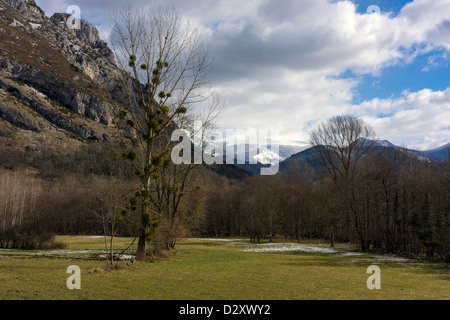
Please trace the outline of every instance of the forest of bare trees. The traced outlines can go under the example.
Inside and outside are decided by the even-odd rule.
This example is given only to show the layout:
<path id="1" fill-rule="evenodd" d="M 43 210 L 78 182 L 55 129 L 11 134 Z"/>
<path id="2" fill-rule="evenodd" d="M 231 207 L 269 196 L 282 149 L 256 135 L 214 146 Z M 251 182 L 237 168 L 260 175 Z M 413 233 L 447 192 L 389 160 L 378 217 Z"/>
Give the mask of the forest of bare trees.
<path id="1" fill-rule="evenodd" d="M 177 239 L 190 236 L 225 237 L 247 237 L 254 242 L 271 241 L 277 238 L 296 240 L 319 239 L 328 241 L 331 246 L 343 242 L 352 243 L 362 250 L 444 260 L 450 260 L 450 161 L 423 161 L 398 149 L 372 146 L 366 134 L 351 134 L 349 140 L 360 142 L 357 155 L 364 154 L 355 161 L 353 157 L 356 151 L 343 150 L 350 144 L 333 145 L 331 140 L 322 145 L 318 139 L 314 155 L 322 165 L 314 167 L 305 163 L 293 163 L 279 174 L 272 176 L 251 176 L 247 178 L 235 179 L 222 176 L 202 165 L 170 165 L 157 181 L 151 195 L 160 215 L 160 220 L 154 231 L 148 250 L 169 250 L 175 247 Z M 51 241 L 51 235 L 84 234 L 96 234 L 109 236 L 109 248 L 113 248 L 113 237 L 118 236 L 138 237 L 141 226 L 141 213 L 137 210 L 136 194 L 140 189 L 139 181 L 119 147 L 106 144 L 90 144 L 69 156 L 60 156 L 47 152 L 31 155 L 33 171 L 22 172 L 13 169 L 0 171 L 0 247 L 36 248 L 57 245 Z M 328 121 L 356 122 L 341 128 L 354 128 L 366 125 L 354 118 L 336 117 Z"/>
<path id="2" fill-rule="evenodd" d="M 450 190 L 450 161 L 425 162 L 390 148 L 379 148 L 366 156 L 356 167 L 352 185 L 355 191 L 350 204 L 338 189 L 340 187 L 324 172 L 320 173 L 306 164 L 295 164 L 275 176 L 253 176 L 240 180 L 220 176 L 202 166 L 193 166 L 190 177 L 186 181 L 186 192 L 180 199 L 172 198 L 160 190 L 155 192 L 164 214 L 151 248 L 169 249 L 174 247 L 178 238 L 188 236 L 229 237 L 247 237 L 255 242 L 277 238 L 301 240 L 306 239 L 325 239 L 332 246 L 338 242 L 352 242 L 363 250 L 448 260 L 450 256 Z M 129 209 L 132 186 L 138 186 L 136 179 L 117 148 L 93 144 L 71 157 L 62 157 L 43 153 L 42 158 L 36 157 L 34 165 L 39 174 L 20 173 L 15 170 L 0 171 L 0 247 L 45 247 L 43 242 L 51 234 L 105 234 L 135 237 L 139 228 L 139 214 L 135 215 Z M 168 186 L 177 179 L 182 179 L 188 167 L 174 166 L 165 178 Z M 121 214 L 125 211 L 131 212 L 125 219 Z M 39 241 L 37 235 L 47 235 Z M 179 206 L 174 211 L 172 204 Z M 354 211 L 357 215 L 357 227 Z"/>

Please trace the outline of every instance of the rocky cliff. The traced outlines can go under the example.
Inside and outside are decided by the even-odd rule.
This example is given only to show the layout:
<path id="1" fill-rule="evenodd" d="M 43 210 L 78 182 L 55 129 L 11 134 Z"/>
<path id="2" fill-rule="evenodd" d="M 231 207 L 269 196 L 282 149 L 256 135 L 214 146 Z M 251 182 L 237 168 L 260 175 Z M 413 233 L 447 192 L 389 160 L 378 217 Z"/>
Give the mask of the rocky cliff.
<path id="1" fill-rule="evenodd" d="M 69 14 L 65 13 L 56 13 L 49 19 L 60 27 L 70 33 L 75 37 L 82 41 L 90 43 L 94 43 L 100 40 L 100 36 L 98 30 L 91 24 L 85 20 L 81 20 L 79 28 L 68 29 L 67 22 L 70 16 Z"/>
<path id="2" fill-rule="evenodd" d="M 114 119 L 120 104 L 115 98 L 114 92 L 120 92 L 121 88 L 118 80 L 121 72 L 115 63 L 113 53 L 105 41 L 101 39 L 98 31 L 91 23 L 81 20 L 80 30 L 70 30 L 66 24 L 69 14 L 56 14 L 49 18 L 36 4 L 33 0 L 0 0 L 0 149 L 9 145 L 19 148 L 31 147 L 38 148 L 44 144 L 48 147 L 56 148 L 60 145 L 64 145 L 66 149 L 73 149 L 86 140 L 112 140 L 117 136 Z"/>
<path id="3" fill-rule="evenodd" d="M 36 22 L 41 22 L 45 19 L 45 15 L 44 11 L 39 8 L 36 4 L 34 0 L 2 0 L 2 1 L 22 15 L 22 16 L 31 21 Z"/>

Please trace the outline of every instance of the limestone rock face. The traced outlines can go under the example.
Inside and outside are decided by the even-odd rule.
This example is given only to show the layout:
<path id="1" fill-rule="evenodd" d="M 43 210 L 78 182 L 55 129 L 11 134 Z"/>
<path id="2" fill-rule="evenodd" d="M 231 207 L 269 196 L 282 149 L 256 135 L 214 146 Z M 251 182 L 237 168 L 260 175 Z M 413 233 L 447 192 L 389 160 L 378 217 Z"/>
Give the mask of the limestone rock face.
<path id="1" fill-rule="evenodd" d="M 33 0 L 0 0 L 0 133 L 0 139 L 9 135 L 8 130 L 23 130 L 31 132 L 35 135 L 48 130 L 56 130 L 59 136 L 65 132 L 68 137 L 84 140 L 110 140 L 112 134 L 117 131 L 115 123 L 117 111 L 121 106 L 117 98 L 122 91 L 120 79 L 123 71 L 116 66 L 113 52 L 106 41 L 102 40 L 96 27 L 87 21 L 81 20 L 79 30 L 68 28 L 67 23 L 70 15 L 66 13 L 56 13 L 49 19 Z M 46 139 L 51 135 L 46 132 Z"/>
<path id="2" fill-rule="evenodd" d="M 101 40 L 100 35 L 96 27 L 90 23 L 84 20 L 80 19 L 80 29 L 74 28 L 69 29 L 67 21 L 71 15 L 64 13 L 56 13 L 49 19 L 64 29 L 68 32 L 71 33 L 80 40 L 93 44 L 96 42 Z M 18 1 L 20 0 L 15 0 Z"/>
<path id="3" fill-rule="evenodd" d="M 104 57 L 112 64 L 115 64 L 115 59 L 113 51 L 111 50 L 106 42 L 102 40 L 99 40 L 95 42 L 93 47 Z"/>
<path id="4" fill-rule="evenodd" d="M 5 3 L 18 12 L 23 16 L 26 18 L 35 22 L 40 22 L 44 20 L 45 19 L 45 15 L 44 11 L 37 6 L 34 0 L 1 0 Z"/>

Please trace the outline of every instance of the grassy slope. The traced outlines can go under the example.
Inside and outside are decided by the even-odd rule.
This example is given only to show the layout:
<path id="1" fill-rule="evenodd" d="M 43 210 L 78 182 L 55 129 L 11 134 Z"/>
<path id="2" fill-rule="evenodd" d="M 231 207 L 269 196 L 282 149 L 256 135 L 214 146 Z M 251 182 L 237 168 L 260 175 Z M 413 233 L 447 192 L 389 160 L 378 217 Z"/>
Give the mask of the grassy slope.
<path id="1" fill-rule="evenodd" d="M 239 246 L 207 243 L 184 242 L 178 245 L 178 252 L 167 261 L 148 263 L 140 262 L 129 268 L 108 273 L 92 275 L 88 272 L 95 266 L 102 266 L 102 261 L 34 256 L 29 253 L 10 253 L 0 252 L 0 290 L 0 299 L 161 299 L 168 300 L 191 299 L 266 299 L 287 300 L 310 299 L 450 299 L 450 272 L 448 265 L 414 262 L 398 262 L 373 260 L 373 258 L 335 257 L 325 254 L 301 253 L 255 253 L 243 252 Z M 69 244 L 68 249 L 102 249 L 102 239 L 70 238 L 61 238 Z M 67 267 L 73 264 L 80 266 L 82 274 L 81 290 L 67 290 L 66 281 L 69 276 L 66 272 Z M 369 290 L 366 286 L 367 275 L 366 270 L 370 264 L 377 264 L 381 269 L 381 290 Z M 117 247 L 126 245 L 126 240 L 118 240 Z"/>

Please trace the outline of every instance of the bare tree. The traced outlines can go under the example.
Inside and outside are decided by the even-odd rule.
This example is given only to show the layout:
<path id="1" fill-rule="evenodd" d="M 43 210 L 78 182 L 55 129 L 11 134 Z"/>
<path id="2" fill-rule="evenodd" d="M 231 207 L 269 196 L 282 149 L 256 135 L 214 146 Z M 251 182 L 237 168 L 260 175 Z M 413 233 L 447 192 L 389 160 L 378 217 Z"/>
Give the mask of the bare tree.
<path id="1" fill-rule="evenodd" d="M 144 10 L 128 8 L 124 9 L 113 18 L 112 42 L 119 66 L 128 72 L 123 72 L 122 84 L 125 91 L 126 108 L 117 115 L 124 120 L 132 130 L 134 136 L 132 150 L 124 155 L 131 160 L 140 181 L 139 201 L 141 220 L 138 245 L 138 256 L 145 257 L 146 243 L 156 231 L 161 217 L 161 200 L 157 198 L 162 194 L 157 192 L 164 183 L 164 176 L 172 164 L 170 159 L 171 145 L 170 132 L 175 127 L 183 129 L 192 126 L 192 120 L 198 112 L 195 106 L 207 104 L 208 99 L 214 97 L 213 91 L 208 87 L 208 75 L 212 60 L 208 45 L 202 41 L 198 31 L 182 19 L 175 9 Z M 216 116 L 218 112 L 211 112 L 204 121 L 205 126 Z M 172 197 L 175 202 L 179 194 Z"/>
<path id="2" fill-rule="evenodd" d="M 361 212 L 357 202 L 357 187 L 355 183 L 355 176 L 358 167 L 364 157 L 374 148 L 376 136 L 375 132 L 366 122 L 351 115 L 340 115 L 335 116 L 319 125 L 319 126 L 311 135 L 311 142 L 316 148 L 316 155 L 328 176 L 335 184 L 340 195 L 348 206 L 353 217 L 355 229 L 358 235 L 362 250 L 366 251 L 371 244 L 365 236 L 364 225 L 361 221 Z"/>
<path id="3" fill-rule="evenodd" d="M 114 238 L 116 237 L 118 226 L 126 217 L 124 213 L 124 199 L 128 197 L 130 193 L 128 183 L 124 183 L 123 181 L 113 177 L 109 177 L 105 178 L 101 177 L 93 177 L 92 185 L 94 206 L 94 213 L 101 222 L 105 245 L 106 257 L 109 263 L 113 264 L 114 260 Z"/>
<path id="4" fill-rule="evenodd" d="M 41 188 L 39 181 L 20 173 L 0 172 L 0 232 L 4 232 L 9 229 L 20 228 L 26 220 L 30 221 L 33 220 L 36 209 L 37 198 Z"/>

